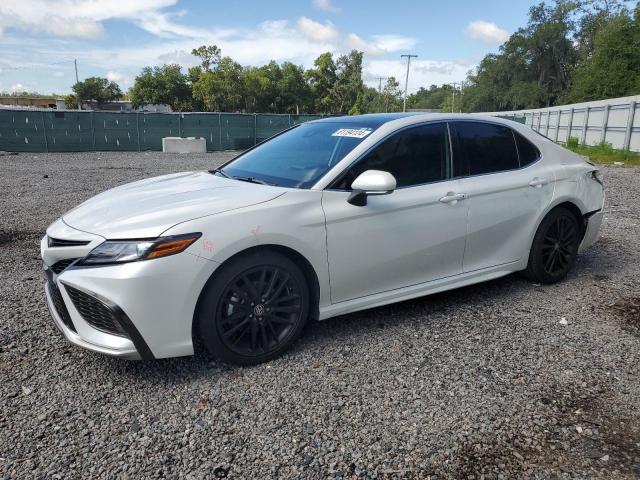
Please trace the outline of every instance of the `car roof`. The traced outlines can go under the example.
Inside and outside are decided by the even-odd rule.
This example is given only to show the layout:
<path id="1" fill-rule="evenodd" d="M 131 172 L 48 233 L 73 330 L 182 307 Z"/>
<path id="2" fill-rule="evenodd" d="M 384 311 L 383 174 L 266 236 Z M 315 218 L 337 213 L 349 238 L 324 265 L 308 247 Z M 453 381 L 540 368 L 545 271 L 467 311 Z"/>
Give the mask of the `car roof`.
<path id="1" fill-rule="evenodd" d="M 435 113 L 413 112 L 400 112 L 396 113 L 380 113 L 359 115 L 327 117 L 307 122 L 310 123 L 351 123 L 355 125 L 367 127 L 376 128 L 388 123 L 393 122 L 404 125 L 409 125 L 415 123 L 420 123 L 429 121 L 446 120 L 465 120 L 486 121 L 511 125 L 520 123 L 509 119 L 472 113 Z"/>

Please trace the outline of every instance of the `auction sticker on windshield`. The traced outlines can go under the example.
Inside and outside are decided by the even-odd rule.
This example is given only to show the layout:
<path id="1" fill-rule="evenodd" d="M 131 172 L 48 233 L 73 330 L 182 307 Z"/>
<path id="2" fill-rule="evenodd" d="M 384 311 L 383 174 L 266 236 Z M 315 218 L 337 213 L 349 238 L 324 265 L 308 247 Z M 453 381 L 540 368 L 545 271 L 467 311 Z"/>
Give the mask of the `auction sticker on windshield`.
<path id="1" fill-rule="evenodd" d="M 343 137 L 360 138 L 364 138 L 372 132 L 372 129 L 368 128 L 351 129 L 347 128 L 342 128 L 333 133 L 332 136 Z"/>

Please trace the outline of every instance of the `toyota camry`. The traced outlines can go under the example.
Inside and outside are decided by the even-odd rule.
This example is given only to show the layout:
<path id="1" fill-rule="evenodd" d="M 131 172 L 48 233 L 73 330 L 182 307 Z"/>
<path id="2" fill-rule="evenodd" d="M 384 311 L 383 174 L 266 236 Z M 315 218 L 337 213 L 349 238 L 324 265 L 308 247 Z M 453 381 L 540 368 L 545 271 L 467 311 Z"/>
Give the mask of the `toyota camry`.
<path id="1" fill-rule="evenodd" d="M 123 358 L 148 359 L 190 355 L 199 343 L 224 361 L 246 365 L 267 361 L 283 353 L 300 337 L 307 322 L 414 298 L 520 272 L 537 283 L 560 282 L 574 266 L 577 255 L 596 241 L 603 214 L 604 191 L 597 167 L 521 124 L 508 120 L 477 115 L 413 114 L 378 114 L 320 119 L 291 128 L 246 151 L 218 169 L 160 176 L 119 186 L 85 201 L 49 226 L 40 246 L 46 275 L 46 297 L 55 325 L 70 342 L 90 350 Z"/>

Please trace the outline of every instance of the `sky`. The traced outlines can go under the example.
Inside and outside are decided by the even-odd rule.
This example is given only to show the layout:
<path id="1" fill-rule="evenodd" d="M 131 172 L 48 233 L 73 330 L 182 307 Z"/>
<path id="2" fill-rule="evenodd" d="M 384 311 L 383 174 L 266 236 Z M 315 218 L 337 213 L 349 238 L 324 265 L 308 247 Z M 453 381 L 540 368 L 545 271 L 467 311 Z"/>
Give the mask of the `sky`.
<path id="1" fill-rule="evenodd" d="M 73 59 L 77 59 L 79 79 L 100 75 L 117 82 L 124 91 L 128 90 L 143 67 L 175 62 L 186 68 L 199 63 L 190 53 L 192 48 L 205 44 L 215 44 L 241 64 L 258 66 L 273 60 L 279 62 L 290 61 L 308 68 L 319 54 L 329 51 L 339 55 L 355 48 L 365 52 L 363 74 L 366 84 L 378 86 L 378 77 L 394 76 L 404 85 L 406 62 L 399 55 L 410 53 L 419 56 L 412 60 L 408 89 L 411 93 L 420 87 L 461 81 L 487 53 L 495 52 L 511 33 L 526 23 L 528 10 L 537 1 L 525 0 L 460 0 L 454 1 L 413 0 L 284 0 L 276 1 L 240 0 L 0 0 L 0 91 L 32 91 L 67 94 L 75 82 Z"/>

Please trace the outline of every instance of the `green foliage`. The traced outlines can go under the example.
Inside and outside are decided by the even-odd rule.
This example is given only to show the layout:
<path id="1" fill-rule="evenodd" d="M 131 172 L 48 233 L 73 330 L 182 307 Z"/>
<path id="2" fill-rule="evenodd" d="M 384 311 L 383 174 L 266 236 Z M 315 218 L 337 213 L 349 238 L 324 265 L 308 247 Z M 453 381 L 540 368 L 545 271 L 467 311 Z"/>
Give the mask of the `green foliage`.
<path id="1" fill-rule="evenodd" d="M 142 70 L 141 74 L 136 77 L 134 85 L 128 92 L 130 98 L 135 108 L 148 104 L 165 104 L 170 105 L 173 111 L 189 111 L 193 110 L 193 106 L 191 86 L 187 76 L 182 73 L 180 65 L 164 65 L 160 67 L 146 67 Z"/>
<path id="2" fill-rule="evenodd" d="M 229 57 L 222 57 L 214 70 L 208 71 L 206 70 L 202 72 L 198 79 L 193 85 L 193 98 L 202 103 L 206 111 L 234 112 L 242 110 L 243 104 L 244 93 L 242 81 L 243 74 L 243 70 L 242 66 Z"/>
<path id="3" fill-rule="evenodd" d="M 119 99 L 122 95 L 122 92 L 117 84 L 105 78 L 99 77 L 90 77 L 73 85 L 72 89 L 76 97 L 83 101 L 96 101 L 98 104 Z"/>
<path id="4" fill-rule="evenodd" d="M 623 96 L 635 94 L 640 91 L 640 23 L 638 14 L 633 18 L 623 13 L 613 18 L 592 35 L 593 53 L 578 66 L 573 76 L 573 83 L 567 97 L 568 102 L 576 102 Z"/>
<path id="5" fill-rule="evenodd" d="M 208 46 L 204 45 L 197 48 L 192 49 L 191 54 L 201 59 L 201 69 L 207 72 L 211 71 L 211 67 L 216 65 L 220 62 L 221 58 L 221 52 L 220 48 L 215 45 Z"/>
<path id="6" fill-rule="evenodd" d="M 566 143 L 566 147 L 570 149 L 574 149 L 578 147 L 579 147 L 579 139 L 576 137 L 569 137 L 569 138 Z"/>
<path id="7" fill-rule="evenodd" d="M 76 109 L 78 108 L 78 104 L 76 96 L 72 94 L 69 95 L 65 96 L 64 97 L 65 107 L 68 109 Z"/>
<path id="8" fill-rule="evenodd" d="M 566 145 L 567 148 L 581 155 L 587 156 L 593 163 L 606 164 L 613 164 L 616 162 L 620 162 L 627 166 L 640 166 L 640 154 L 628 150 L 614 149 L 610 143 L 603 143 L 596 146 L 588 146 L 580 144 L 576 138 L 570 138 Z"/>
<path id="9" fill-rule="evenodd" d="M 216 45 L 204 46 L 192 50 L 193 55 L 200 58 L 201 64 L 191 68 L 184 75 L 178 65 L 167 65 L 153 68 L 147 66 L 137 78 L 128 94 L 135 106 L 151 103 L 168 103 L 174 111 L 189 111 L 194 109 L 208 111 L 235 112 L 306 113 L 321 113 L 332 114 L 365 112 L 367 107 L 367 97 L 362 79 L 362 52 L 354 51 L 339 57 L 335 62 L 332 53 L 324 53 L 317 58 L 313 68 L 306 71 L 300 66 L 287 61 L 280 65 L 274 61 L 260 67 L 243 67 L 228 56 L 222 58 L 220 49 Z"/>
<path id="10" fill-rule="evenodd" d="M 635 94 L 640 90 L 640 6 L 633 15 L 626 7 L 627 2 L 620 0 L 556 0 L 550 4 L 542 3 L 531 7 L 527 25 L 517 30 L 500 48 L 500 53 L 485 56 L 476 70 L 468 76 L 464 99 L 464 111 L 492 111 L 534 108 Z"/>

